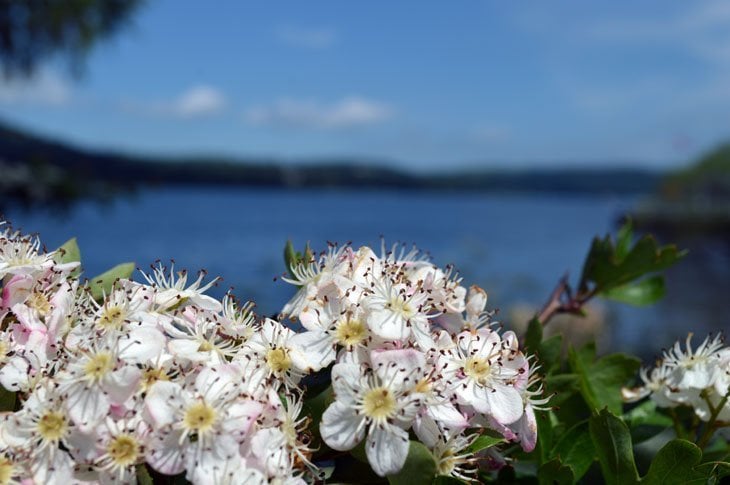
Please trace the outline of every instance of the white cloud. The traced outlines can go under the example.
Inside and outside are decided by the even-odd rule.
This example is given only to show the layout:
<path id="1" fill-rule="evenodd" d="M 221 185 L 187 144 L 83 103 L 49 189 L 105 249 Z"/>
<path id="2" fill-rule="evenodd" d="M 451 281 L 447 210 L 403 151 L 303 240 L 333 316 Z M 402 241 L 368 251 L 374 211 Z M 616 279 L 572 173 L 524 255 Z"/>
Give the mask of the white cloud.
<path id="1" fill-rule="evenodd" d="M 226 98 L 222 92 L 214 87 L 206 85 L 197 85 L 188 89 L 173 100 L 148 103 L 140 103 L 139 101 L 125 102 L 122 107 L 128 111 L 149 116 L 170 117 L 184 119 L 207 117 L 217 114 L 224 110 L 227 104 Z"/>
<path id="2" fill-rule="evenodd" d="M 280 27 L 276 29 L 275 34 L 278 40 L 284 43 L 298 47 L 302 47 L 310 49 L 324 49 L 332 46 L 336 40 L 336 35 L 334 31 L 330 29 L 306 29 L 290 27 Z"/>
<path id="3" fill-rule="evenodd" d="M 392 117 L 395 110 L 388 104 L 355 96 L 345 98 L 332 104 L 323 104 L 313 100 L 281 99 L 269 106 L 260 106 L 250 109 L 245 115 L 250 124 L 302 128 L 335 129 L 374 124 L 382 122 Z"/>
<path id="4" fill-rule="evenodd" d="M 188 118 L 213 114 L 219 112 L 225 107 L 226 101 L 224 95 L 218 90 L 209 86 L 196 86 L 183 93 L 175 102 L 172 106 L 172 111 L 182 117 Z"/>
<path id="5" fill-rule="evenodd" d="M 7 79 L 0 76 L 0 103 L 7 104 L 24 104 L 54 106 L 60 106 L 68 104 L 71 99 L 71 89 L 67 81 L 52 71 L 44 70 L 29 79 L 15 78 Z"/>

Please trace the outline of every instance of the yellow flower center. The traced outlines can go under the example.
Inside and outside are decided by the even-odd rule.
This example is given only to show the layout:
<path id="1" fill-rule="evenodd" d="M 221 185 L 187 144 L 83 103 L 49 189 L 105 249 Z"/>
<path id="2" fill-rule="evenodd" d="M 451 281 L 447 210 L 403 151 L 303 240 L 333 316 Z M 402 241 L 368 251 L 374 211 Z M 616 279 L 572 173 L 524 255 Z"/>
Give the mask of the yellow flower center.
<path id="1" fill-rule="evenodd" d="M 114 364 L 112 356 L 109 352 L 99 352 L 90 358 L 84 367 L 84 371 L 88 379 L 92 381 L 97 382 L 113 370 Z"/>
<path id="2" fill-rule="evenodd" d="M 141 387 L 143 391 L 147 391 L 155 382 L 160 381 L 169 381 L 170 379 L 164 369 L 160 368 L 153 368 L 144 370 L 141 380 Z"/>
<path id="3" fill-rule="evenodd" d="M 201 352 L 207 352 L 213 350 L 214 348 L 213 344 L 206 340 L 202 340 L 199 346 L 198 351 Z"/>
<path id="4" fill-rule="evenodd" d="M 8 485 L 11 481 L 16 472 L 15 466 L 11 460 L 5 456 L 0 456 L 0 485 Z"/>
<path id="5" fill-rule="evenodd" d="M 3 362 L 6 358 L 10 349 L 8 343 L 4 341 L 0 341 L 0 362 Z"/>
<path id="6" fill-rule="evenodd" d="M 419 381 L 414 388 L 414 392 L 419 393 L 428 393 L 430 392 L 432 388 L 431 383 L 428 378 L 424 378 Z"/>
<path id="7" fill-rule="evenodd" d="M 450 475 L 454 470 L 456 466 L 456 460 L 453 451 L 450 449 L 446 449 L 441 456 L 436 456 L 437 466 L 437 475 L 446 476 Z"/>
<path id="8" fill-rule="evenodd" d="M 484 384 L 489 380 L 491 373 L 491 367 L 488 360 L 477 357 L 471 357 L 466 360 L 464 367 L 464 373 L 469 377 L 475 380 L 480 384 Z"/>
<path id="9" fill-rule="evenodd" d="M 51 305 L 47 297 L 43 293 L 39 292 L 34 292 L 29 295 L 27 302 L 26 302 L 28 306 L 36 310 L 41 316 L 45 316 L 47 314 L 51 311 Z"/>
<path id="10" fill-rule="evenodd" d="M 125 467 L 135 464 L 140 456 L 141 448 L 138 441 L 131 435 L 125 433 L 118 436 L 111 440 L 107 447 L 107 453 L 116 466 Z"/>
<path id="11" fill-rule="evenodd" d="M 276 348 L 268 351 L 266 359 L 267 364 L 275 374 L 280 374 L 284 373 L 290 369 L 292 365 L 292 362 L 285 348 Z"/>
<path id="12" fill-rule="evenodd" d="M 62 413 L 55 411 L 47 411 L 40 419 L 37 424 L 37 431 L 45 441 L 57 442 L 65 435 L 68 428 L 67 418 Z"/>
<path id="13" fill-rule="evenodd" d="M 217 414 L 214 408 L 203 402 L 199 402 L 189 407 L 186 411 L 183 419 L 183 423 L 186 428 L 191 431 L 199 434 L 204 433 L 210 430 L 216 422 Z"/>
<path id="14" fill-rule="evenodd" d="M 400 314 L 404 318 L 408 319 L 414 316 L 416 312 L 414 310 L 410 304 L 401 297 L 396 297 L 391 300 L 389 305 L 391 310 L 395 313 Z"/>
<path id="15" fill-rule="evenodd" d="M 339 321 L 336 327 L 336 332 L 335 334 L 337 341 L 346 346 L 354 346 L 362 342 L 367 337 L 368 333 L 366 325 L 359 320 L 347 319 Z"/>
<path id="16" fill-rule="evenodd" d="M 363 401 L 363 410 L 366 415 L 367 416 L 375 420 L 385 420 L 392 416 L 396 410 L 396 402 L 395 398 L 387 388 L 383 387 L 380 387 L 369 390 L 365 395 Z"/>
<path id="17" fill-rule="evenodd" d="M 103 307 L 101 315 L 96 323 L 102 330 L 116 330 L 121 329 L 122 326 L 126 317 L 125 311 L 118 306 Z"/>

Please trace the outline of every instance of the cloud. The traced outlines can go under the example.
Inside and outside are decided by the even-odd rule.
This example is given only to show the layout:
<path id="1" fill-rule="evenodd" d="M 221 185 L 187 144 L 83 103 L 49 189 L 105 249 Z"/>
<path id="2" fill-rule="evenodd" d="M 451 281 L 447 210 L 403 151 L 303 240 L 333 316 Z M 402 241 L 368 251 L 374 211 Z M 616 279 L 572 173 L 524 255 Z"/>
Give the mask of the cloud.
<path id="1" fill-rule="evenodd" d="M 353 96 L 344 98 L 332 104 L 323 104 L 313 100 L 281 99 L 269 106 L 260 106 L 250 109 L 246 114 L 246 118 L 250 124 L 299 128 L 336 129 L 375 124 L 385 121 L 393 116 L 394 110 L 389 104 Z"/>
<path id="2" fill-rule="evenodd" d="M 0 76 L 0 103 L 5 104 L 19 104 L 53 106 L 60 106 L 68 104 L 71 99 L 71 89 L 67 81 L 52 71 L 44 70 L 29 79 L 15 78 L 7 79 Z"/>
<path id="3" fill-rule="evenodd" d="M 330 29 L 306 29 L 290 27 L 278 27 L 275 32 L 277 38 L 280 42 L 294 46 L 312 49 L 323 49 L 331 47 L 336 42 L 336 35 L 334 31 Z"/>
<path id="4" fill-rule="evenodd" d="M 181 117 L 187 118 L 210 115 L 219 112 L 225 107 L 226 101 L 224 95 L 218 90 L 209 86 L 196 86 L 183 93 L 175 102 L 172 106 L 172 111 Z"/>
<path id="5" fill-rule="evenodd" d="M 197 85 L 188 89 L 173 100 L 148 103 L 141 103 L 137 101 L 126 101 L 122 106 L 125 110 L 148 116 L 169 117 L 184 119 L 190 119 L 214 116 L 224 110 L 227 104 L 226 98 L 222 92 L 216 88 L 206 85 Z"/>

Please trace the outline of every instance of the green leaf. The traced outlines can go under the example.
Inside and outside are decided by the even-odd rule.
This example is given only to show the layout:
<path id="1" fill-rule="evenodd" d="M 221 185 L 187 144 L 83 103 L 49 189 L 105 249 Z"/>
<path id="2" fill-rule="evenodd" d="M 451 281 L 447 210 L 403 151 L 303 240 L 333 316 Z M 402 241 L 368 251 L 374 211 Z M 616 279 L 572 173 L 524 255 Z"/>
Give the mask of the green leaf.
<path id="1" fill-rule="evenodd" d="M 641 482 L 650 485 L 705 483 L 711 475 L 711 468 L 701 469 L 694 468 L 701 462 L 702 453 L 699 447 L 689 441 L 678 439 L 671 441 L 661 448 L 653 460 L 647 474 Z"/>
<path id="2" fill-rule="evenodd" d="M 319 442 L 321 440 L 319 431 L 319 427 L 323 414 L 326 409 L 334 400 L 334 392 L 331 385 L 319 394 L 311 398 L 304 401 L 302 408 L 302 415 L 310 416 L 309 429 L 314 439 Z"/>
<path id="3" fill-rule="evenodd" d="M 555 458 L 539 467 L 538 472 L 538 480 L 541 485 L 551 485 L 555 484 L 562 485 L 570 485 L 574 483 L 576 479 L 571 468 L 568 466 L 563 465 L 559 459 Z"/>
<path id="4" fill-rule="evenodd" d="M 287 240 L 284 250 L 284 256 L 285 264 L 287 271 L 290 275 L 293 275 L 292 270 L 299 262 L 299 258 L 292 244 L 291 240 Z"/>
<path id="5" fill-rule="evenodd" d="M 629 253 L 633 239 L 633 227 L 631 220 L 627 220 L 618 231 L 616 239 L 616 247 L 615 254 L 618 261 L 623 261 Z"/>
<path id="6" fill-rule="evenodd" d="M 699 472 L 704 477 L 713 477 L 718 481 L 723 478 L 730 476 L 730 463 L 726 462 L 716 461 L 714 462 L 709 462 L 703 463 L 695 467 L 695 470 Z"/>
<path id="7" fill-rule="evenodd" d="M 561 364 L 561 358 L 563 346 L 563 340 L 562 335 L 554 335 L 547 339 L 542 341 L 539 347 L 538 356 L 539 362 L 542 367 L 542 371 L 549 373 L 559 369 Z"/>
<path id="8" fill-rule="evenodd" d="M 487 433 L 481 435 L 467 448 L 468 452 L 473 453 L 486 449 L 506 441 L 504 438 L 495 434 L 485 434 Z"/>
<path id="9" fill-rule="evenodd" d="M 81 262 L 81 257 L 80 250 L 75 236 L 67 241 L 55 251 L 53 259 L 56 263 L 61 264 L 76 262 Z M 78 276 L 81 272 L 80 268 L 76 268 L 71 274 L 73 276 Z"/>
<path id="10" fill-rule="evenodd" d="M 606 409 L 604 409 L 589 419 L 589 430 L 600 464 L 605 483 L 619 485 L 638 484 L 639 478 L 634 459 L 630 433 L 626 423 Z"/>
<path id="11" fill-rule="evenodd" d="M 579 376 L 581 393 L 591 409 L 597 410 L 605 406 L 615 414 L 620 414 L 622 406 L 621 387 L 636 374 L 640 365 L 639 359 L 623 354 L 610 354 L 593 363 L 587 358 L 595 353 L 594 344 L 590 344 L 579 351 L 571 348 L 569 352 L 569 360 L 571 368 Z"/>
<path id="12" fill-rule="evenodd" d="M 573 472 L 575 481 L 579 479 L 587 472 L 594 460 L 595 452 L 587 421 L 574 426 L 562 435 L 555 445 L 552 451 L 552 456 L 559 458 L 562 464 L 570 466 Z"/>
<path id="13" fill-rule="evenodd" d="M 99 302 L 104 297 L 104 293 L 108 295 L 111 292 L 113 284 L 120 279 L 129 279 L 131 276 L 135 268 L 135 264 L 131 262 L 127 262 L 118 265 L 95 277 L 90 280 L 89 285 L 92 297 Z"/>
<path id="14" fill-rule="evenodd" d="M 633 442 L 638 443 L 647 440 L 667 428 L 673 426 L 673 420 L 658 410 L 655 402 L 651 400 L 647 400 L 634 408 L 622 417 L 630 429 Z"/>
<path id="15" fill-rule="evenodd" d="M 624 233 L 620 237 L 618 247 L 615 247 L 609 235 L 602 238 L 594 238 L 591 248 L 585 260 L 579 287 L 581 292 L 587 292 L 589 284 L 593 284 L 597 292 L 603 292 L 621 286 L 649 273 L 655 273 L 670 267 L 686 255 L 686 251 L 679 251 L 676 246 L 670 245 L 659 247 L 653 236 L 647 235 L 638 240 L 630 250 L 625 249 L 628 234 Z"/>
<path id="16" fill-rule="evenodd" d="M 663 298 L 666 292 L 664 278 L 660 275 L 656 275 L 637 282 L 628 283 L 608 290 L 601 293 L 602 296 L 613 300 L 637 306 L 645 306 L 653 304 Z"/>
<path id="17" fill-rule="evenodd" d="M 147 469 L 145 464 L 140 464 L 136 466 L 136 473 L 137 483 L 140 485 L 153 485 L 154 482 L 148 470 Z"/>
<path id="18" fill-rule="evenodd" d="M 0 412 L 10 412 L 14 411 L 17 397 L 15 392 L 10 391 L 1 386 L 0 387 Z"/>
<path id="19" fill-rule="evenodd" d="M 538 351 L 543 338 L 543 330 L 542 325 L 536 317 L 530 320 L 525 336 L 524 343 L 525 348 L 529 352 L 534 353 Z"/>
<path id="20" fill-rule="evenodd" d="M 427 447 L 419 442 L 414 441 L 410 441 L 408 456 L 402 469 L 397 473 L 387 477 L 390 484 L 397 485 L 408 485 L 416 483 L 422 484 L 431 483 L 436 475 L 436 463 L 431 453 Z"/>

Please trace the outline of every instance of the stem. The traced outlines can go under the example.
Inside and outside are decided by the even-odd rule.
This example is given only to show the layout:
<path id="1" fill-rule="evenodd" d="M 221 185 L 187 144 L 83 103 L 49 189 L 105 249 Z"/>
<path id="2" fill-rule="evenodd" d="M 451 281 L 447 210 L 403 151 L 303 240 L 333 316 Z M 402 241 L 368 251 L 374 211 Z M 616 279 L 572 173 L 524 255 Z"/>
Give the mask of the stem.
<path id="1" fill-rule="evenodd" d="M 713 407 L 706 395 L 705 398 L 712 412 L 702 435 L 697 444 L 700 449 L 704 449 L 709 442 L 715 430 L 722 426 L 717 426 L 717 418 L 730 397 L 730 389 L 717 406 Z"/>
<path id="2" fill-rule="evenodd" d="M 559 281 L 553 290 L 548 300 L 542 308 L 535 318 L 544 326 L 557 314 L 565 313 L 577 315 L 581 314 L 582 307 L 597 293 L 597 287 L 584 293 L 580 291 L 574 295 L 568 281 L 568 274 L 566 273 Z"/>
<path id="3" fill-rule="evenodd" d="M 674 407 L 669 407 L 669 412 L 672 418 L 675 433 L 677 436 L 677 438 L 683 439 L 685 434 L 679 418 Z"/>

